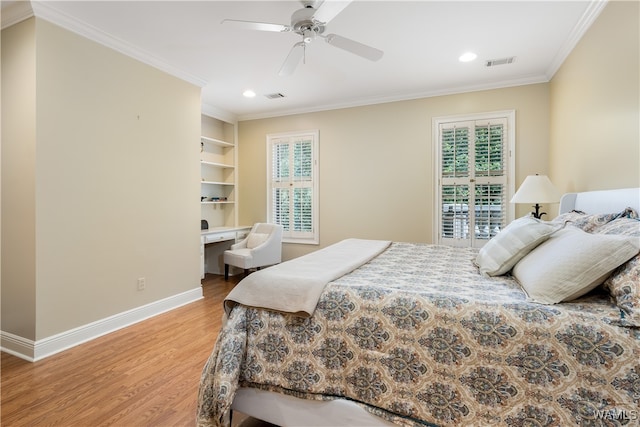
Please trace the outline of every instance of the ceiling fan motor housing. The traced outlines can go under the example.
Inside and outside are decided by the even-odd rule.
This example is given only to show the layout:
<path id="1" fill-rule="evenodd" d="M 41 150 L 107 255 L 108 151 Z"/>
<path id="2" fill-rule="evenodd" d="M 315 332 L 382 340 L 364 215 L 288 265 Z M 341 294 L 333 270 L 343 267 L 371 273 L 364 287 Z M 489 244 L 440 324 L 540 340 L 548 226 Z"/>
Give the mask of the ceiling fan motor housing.
<path id="1" fill-rule="evenodd" d="M 313 16 L 317 10 L 311 7 L 307 7 L 298 10 L 293 13 L 291 20 L 291 26 L 294 32 L 303 36 L 303 41 L 306 43 L 310 43 L 314 39 L 316 35 L 323 33 L 325 28 L 323 24 L 313 20 Z"/>

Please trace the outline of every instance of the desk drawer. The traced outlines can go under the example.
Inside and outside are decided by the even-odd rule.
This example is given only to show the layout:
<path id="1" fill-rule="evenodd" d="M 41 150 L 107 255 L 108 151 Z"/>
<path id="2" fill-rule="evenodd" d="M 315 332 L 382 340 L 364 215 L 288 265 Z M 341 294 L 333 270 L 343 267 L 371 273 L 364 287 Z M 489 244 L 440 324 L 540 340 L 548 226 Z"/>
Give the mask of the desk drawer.
<path id="1" fill-rule="evenodd" d="M 235 241 L 236 236 L 236 232 L 230 231 L 232 232 L 214 233 L 210 234 L 206 234 L 204 237 L 204 242 L 205 244 L 209 243 L 220 242 L 224 241 L 233 240 Z"/>

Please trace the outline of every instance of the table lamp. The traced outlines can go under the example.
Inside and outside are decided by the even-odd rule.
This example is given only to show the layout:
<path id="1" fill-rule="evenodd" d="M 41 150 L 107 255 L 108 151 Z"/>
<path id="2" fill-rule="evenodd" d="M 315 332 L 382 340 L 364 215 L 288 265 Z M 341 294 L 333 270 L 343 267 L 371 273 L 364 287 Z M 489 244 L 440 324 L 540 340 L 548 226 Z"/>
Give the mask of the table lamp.
<path id="1" fill-rule="evenodd" d="M 528 175 L 510 201 L 512 203 L 534 203 L 535 212 L 531 212 L 535 218 L 539 219 L 547 212 L 539 212 L 540 208 L 540 203 L 556 203 L 560 201 L 560 193 L 546 175 Z"/>

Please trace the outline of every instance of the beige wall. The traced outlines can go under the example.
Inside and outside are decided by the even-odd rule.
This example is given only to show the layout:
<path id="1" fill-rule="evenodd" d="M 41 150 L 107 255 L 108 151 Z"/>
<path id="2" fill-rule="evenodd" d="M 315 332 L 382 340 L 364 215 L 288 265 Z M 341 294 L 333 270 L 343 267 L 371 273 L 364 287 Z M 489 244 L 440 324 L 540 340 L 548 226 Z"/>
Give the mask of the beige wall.
<path id="1" fill-rule="evenodd" d="M 266 135 L 270 133 L 315 129 L 320 130 L 320 247 L 326 246 L 348 237 L 387 239 L 398 241 L 432 242 L 434 163 L 431 121 L 434 117 L 514 109 L 516 113 L 516 186 L 530 173 L 547 173 L 549 123 L 548 118 L 548 84 L 538 84 L 504 89 L 422 99 L 258 120 L 243 121 L 238 124 L 239 148 L 240 225 L 266 221 Z M 315 250 L 317 246 L 285 245 L 283 256 L 287 259 Z"/>
<path id="2" fill-rule="evenodd" d="M 27 46 L 26 54 L 32 57 L 35 46 L 36 86 L 32 80 L 24 85 L 35 95 L 35 128 L 28 123 L 8 138 L 3 127 L 3 190 L 15 182 L 8 183 L 4 166 L 11 163 L 27 177 L 27 190 L 18 196 L 26 198 L 26 215 L 12 211 L 15 206 L 3 191 L 3 233 L 16 227 L 27 232 L 5 235 L 2 242 L 2 330 L 25 338 L 38 340 L 73 328 L 199 287 L 198 166 L 200 123 L 200 90 L 194 86 L 42 20 L 31 19 L 24 24 L 35 28 L 35 45 Z M 23 237 L 36 240 L 24 255 L 28 265 L 14 265 L 8 256 Z M 13 83 L 3 70 L 3 123 L 7 123 L 4 109 L 15 110 L 20 96 L 4 93 Z M 35 149 L 20 158 L 4 149 L 19 146 L 34 134 L 35 129 Z M 146 278 L 146 291 L 137 291 L 138 277 Z M 26 272 L 30 283 L 16 283 L 15 278 Z M 5 43 L 14 46 L 3 31 L 3 66 L 5 62 Z"/>
<path id="3" fill-rule="evenodd" d="M 640 3 L 636 1 L 612 1 L 607 5 L 553 78 L 550 85 L 550 115 L 551 119 L 550 148 L 550 177 L 562 192 L 594 190 L 640 186 L 640 89 L 639 48 L 640 38 L 639 27 Z"/>
<path id="4" fill-rule="evenodd" d="M 36 87 L 35 20 L 31 19 L 2 31 L 2 110 L 1 183 L 2 231 L 1 322 L 3 329 L 30 340 L 35 339 L 36 308 L 35 303 L 36 286 L 35 253 L 35 178 L 36 112 L 35 93 Z"/>

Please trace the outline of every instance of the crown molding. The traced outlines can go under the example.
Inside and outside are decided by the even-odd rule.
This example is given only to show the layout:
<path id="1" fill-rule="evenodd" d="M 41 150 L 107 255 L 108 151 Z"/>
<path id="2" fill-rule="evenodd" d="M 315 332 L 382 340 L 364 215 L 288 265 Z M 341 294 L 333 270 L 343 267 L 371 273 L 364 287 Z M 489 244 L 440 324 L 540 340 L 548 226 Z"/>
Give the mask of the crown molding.
<path id="1" fill-rule="evenodd" d="M 202 103 L 201 110 L 204 115 L 218 119 L 224 121 L 228 123 L 237 123 L 238 117 L 234 114 L 214 106 L 206 103 Z"/>
<path id="2" fill-rule="evenodd" d="M 545 75 L 532 75 L 516 79 L 472 85 L 452 87 L 434 90 L 380 97 L 373 97 L 348 101 L 339 103 L 314 106 L 309 108 L 294 108 L 286 110 L 275 110 L 262 113 L 248 114 L 242 114 L 237 117 L 238 121 L 242 121 L 271 118 L 276 117 L 319 112 L 347 108 L 359 107 L 394 102 L 409 101 L 419 99 L 481 91 L 486 90 L 494 90 L 527 85 L 545 83 L 550 82 Z"/>
<path id="3" fill-rule="evenodd" d="M 208 83 L 206 79 L 192 74 L 170 64 L 163 59 L 155 56 L 150 53 L 93 26 L 83 22 L 55 8 L 52 2 L 42 1 L 33 1 L 29 2 L 16 2 L 29 4 L 32 11 L 32 16 L 45 20 L 88 39 L 110 48 L 180 79 L 186 81 L 199 87 L 203 87 Z M 3 25 L 4 23 L 4 9 L 3 11 Z"/>
<path id="4" fill-rule="evenodd" d="M 58 10 L 48 2 L 40 1 L 2 1 L 1 18 L 2 29 L 6 28 L 32 17 L 38 17 L 93 41 L 110 48 L 160 70 L 200 87 L 204 87 L 208 83 L 205 79 L 185 72 L 142 50 L 123 40 L 117 38 L 105 32 L 78 20 Z M 202 113 L 231 123 L 237 123 L 237 115 L 208 104 L 202 103 Z"/>
<path id="5" fill-rule="evenodd" d="M 565 43 L 561 47 L 546 71 L 546 76 L 550 81 L 569 55 L 590 27 L 595 21 L 601 12 L 608 3 L 608 0 L 595 0 L 590 2 L 584 13 L 578 21 L 567 38 Z"/>
<path id="6" fill-rule="evenodd" d="M 306 109 L 291 109 L 261 113 L 236 115 L 209 104 L 202 103 L 203 114 L 231 122 L 275 117 L 384 103 L 476 91 L 539 83 L 549 82 L 608 3 L 608 0 L 592 0 L 588 6 L 545 72 L 544 76 L 536 76 L 498 84 L 488 84 L 469 87 L 450 88 L 441 90 L 348 101 L 336 104 L 318 106 Z M 74 18 L 58 10 L 47 1 L 3 0 L 1 18 L 2 29 L 34 16 L 45 20 L 117 51 L 176 77 L 200 87 L 206 86 L 209 82 L 204 78 L 188 73 L 145 51 L 129 43 Z"/>
<path id="7" fill-rule="evenodd" d="M 1 28 L 2 30 L 34 16 L 33 10 L 29 1 L 2 1 L 1 12 Z"/>

